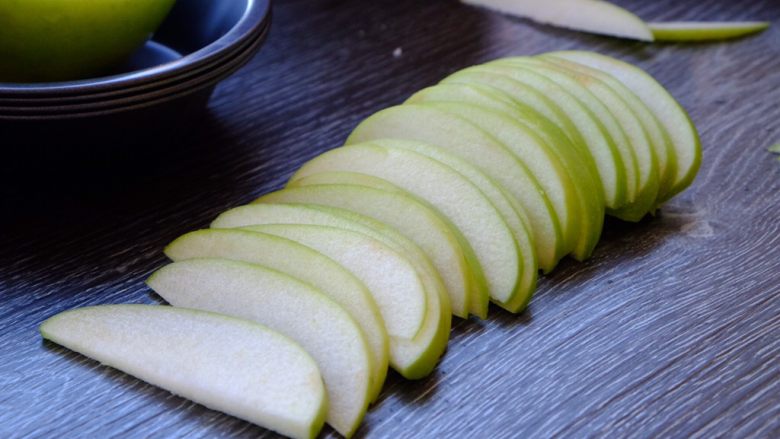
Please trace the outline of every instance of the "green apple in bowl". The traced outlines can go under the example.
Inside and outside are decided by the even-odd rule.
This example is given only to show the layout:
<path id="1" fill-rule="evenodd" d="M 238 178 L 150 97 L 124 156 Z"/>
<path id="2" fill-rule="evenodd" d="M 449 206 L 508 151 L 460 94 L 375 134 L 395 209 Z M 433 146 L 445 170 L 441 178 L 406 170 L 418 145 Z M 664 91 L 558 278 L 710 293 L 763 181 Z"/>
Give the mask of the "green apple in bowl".
<path id="1" fill-rule="evenodd" d="M 144 43 L 163 21 L 176 0 L 4 0 L 0 5 L 0 82 L 40 82 L 84 79 L 105 73 L 124 60 Z"/>

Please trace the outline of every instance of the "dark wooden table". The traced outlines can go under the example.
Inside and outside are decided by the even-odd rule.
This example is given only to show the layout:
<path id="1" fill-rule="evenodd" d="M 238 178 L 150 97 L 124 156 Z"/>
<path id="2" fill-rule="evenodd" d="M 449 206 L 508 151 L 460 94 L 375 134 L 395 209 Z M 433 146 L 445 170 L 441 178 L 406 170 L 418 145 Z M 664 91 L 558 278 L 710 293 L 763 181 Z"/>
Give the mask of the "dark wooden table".
<path id="1" fill-rule="evenodd" d="M 667 204 L 659 216 L 634 225 L 609 220 L 593 259 L 581 264 L 568 260 L 543 280 L 528 312 L 517 317 L 493 308 L 487 321 L 455 321 L 448 352 L 432 377 L 411 383 L 391 374 L 379 401 L 368 414 L 358 436 L 379 437 L 780 437 L 780 163 L 766 148 L 780 141 L 780 3 L 775 1 L 623 2 L 645 19 L 773 20 L 775 27 L 760 35 L 726 43 L 647 45 L 554 29 L 469 8 L 454 1 L 280 1 L 275 6 L 273 31 L 258 57 L 219 88 L 203 118 L 171 145 L 139 145 L 137 152 L 84 167 L 79 157 L 52 165 L 27 164 L 26 178 L 4 181 L 0 245 L 0 437 L 247 437 L 271 435 L 266 430 L 209 410 L 39 339 L 38 323 L 61 310 L 92 304 L 161 302 L 144 285 L 144 279 L 165 261 L 160 249 L 181 233 L 206 226 L 218 213 L 279 187 L 304 161 L 339 144 L 361 119 L 458 69 L 498 57 L 572 48 L 595 50 L 632 61 L 655 75 L 688 108 L 702 135 L 704 156 L 701 172 L 691 188 Z M 9 139 L 0 139 L 3 148 L 12 149 Z"/>

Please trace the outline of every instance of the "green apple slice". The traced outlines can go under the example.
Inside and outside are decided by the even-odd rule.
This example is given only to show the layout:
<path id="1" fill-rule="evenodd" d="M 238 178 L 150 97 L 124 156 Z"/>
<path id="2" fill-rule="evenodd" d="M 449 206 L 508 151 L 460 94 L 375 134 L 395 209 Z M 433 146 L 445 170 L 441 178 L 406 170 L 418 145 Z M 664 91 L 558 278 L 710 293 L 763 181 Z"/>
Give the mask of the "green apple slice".
<path id="1" fill-rule="evenodd" d="M 411 198 L 402 194 L 354 185 L 325 185 L 316 187 L 292 188 L 268 194 L 255 201 L 265 203 L 283 203 L 310 204 L 336 207 L 367 216 L 396 229 L 426 252 L 445 281 L 452 311 L 456 315 L 464 317 L 469 314 L 469 304 L 473 303 L 471 296 L 476 294 L 483 298 L 484 308 L 477 315 L 483 318 L 487 315 L 487 295 L 486 286 L 474 284 L 478 278 L 469 266 L 462 246 L 451 226 L 432 210 Z"/>
<path id="2" fill-rule="evenodd" d="M 672 41 L 689 42 L 719 40 L 736 38 L 764 31 L 770 26 L 770 22 L 760 21 L 725 22 L 707 22 L 678 21 L 674 22 L 651 22 L 647 23 L 656 41 Z"/>
<path id="3" fill-rule="evenodd" d="M 598 0 L 584 0 L 580 1 L 560 0 L 460 0 L 464 3 L 483 7 L 503 13 L 523 18 L 528 18 L 536 22 L 579 31 L 643 41 L 653 41 L 653 34 L 643 20 L 627 10 L 611 3 Z"/>
<path id="4" fill-rule="evenodd" d="M 544 54 L 539 57 L 584 76 L 588 78 L 595 78 L 602 82 L 619 94 L 624 101 L 641 121 L 647 132 L 650 142 L 654 149 L 658 160 L 659 186 L 659 199 L 663 197 L 669 190 L 676 168 L 676 161 L 669 135 L 660 123 L 658 119 L 650 110 L 635 94 L 619 81 L 612 76 L 604 72 L 553 54 Z"/>
<path id="5" fill-rule="evenodd" d="M 396 340 L 396 351 L 402 350 L 406 358 L 417 358 L 405 370 L 405 378 L 414 379 L 423 377 L 432 371 L 446 347 L 450 331 L 451 321 L 449 301 L 446 291 L 438 274 L 427 256 L 417 245 L 394 229 L 376 220 L 347 210 L 319 205 L 289 204 L 263 204 L 257 203 L 232 209 L 222 214 L 212 223 L 212 227 L 244 227 L 263 224 L 303 224 L 329 226 L 361 233 L 377 240 L 405 256 L 413 264 L 425 287 L 426 297 L 426 313 L 424 326 L 412 343 Z"/>
<path id="6" fill-rule="evenodd" d="M 258 324 L 213 313 L 166 306 L 140 305 L 106 305 L 66 311 L 48 319 L 39 328 L 44 338 L 143 380 L 208 407 L 237 417 L 294 438 L 309 439 L 316 437 L 323 425 L 327 406 L 325 390 L 318 368 L 311 356 L 289 338 Z"/>
<path id="7" fill-rule="evenodd" d="M 501 69 L 494 66 L 487 67 L 483 65 L 464 69 L 444 79 L 441 84 L 480 84 L 504 93 L 515 101 L 517 105 L 529 107 L 546 117 L 565 132 L 575 146 L 584 148 L 583 154 L 588 154 L 597 170 L 601 183 L 606 206 L 612 208 L 624 205 L 627 198 L 626 167 L 613 141 L 599 121 L 573 96 L 562 88 L 548 82 L 543 84 L 548 86 L 539 90 L 511 77 L 514 72 L 510 69 Z"/>
<path id="8" fill-rule="evenodd" d="M 165 253 L 173 262 L 199 258 L 218 258 L 234 260 L 261 265 L 276 270 L 317 287 L 325 294 L 345 309 L 361 328 L 371 350 L 372 382 L 371 400 L 375 401 L 381 391 L 387 373 L 389 350 L 389 341 L 384 319 L 371 293 L 362 282 L 335 261 L 308 247 L 290 240 L 267 234 L 239 230 L 217 229 L 208 229 L 188 233 L 176 239 L 165 248 Z"/>
<path id="9" fill-rule="evenodd" d="M 512 63 L 506 59 L 502 59 L 480 66 L 485 69 L 508 75 L 512 78 L 532 87 L 552 98 L 557 100 L 563 90 L 567 96 L 574 98 L 599 125 L 603 130 L 604 135 L 609 138 L 619 155 L 625 167 L 626 199 L 628 203 L 634 203 L 640 186 L 638 163 L 634 152 L 629 143 L 625 132 L 606 107 L 591 93 L 578 86 L 573 86 L 572 82 L 561 79 L 562 75 L 556 75 L 552 78 L 535 70 Z"/>
<path id="10" fill-rule="evenodd" d="M 674 150 L 677 164 L 672 186 L 659 202 L 661 203 L 669 199 L 689 186 L 697 174 L 701 161 L 701 147 L 698 133 L 687 113 L 662 85 L 641 69 L 632 65 L 610 57 L 591 52 L 577 51 L 565 51 L 561 52 L 553 52 L 549 55 L 564 58 L 605 72 L 613 76 L 631 90 L 653 113 L 669 134 Z"/>
<path id="11" fill-rule="evenodd" d="M 638 173 L 638 185 L 636 199 L 627 206 L 608 212 L 613 216 L 629 221 L 638 221 L 654 208 L 659 191 L 659 177 L 658 160 L 654 149 L 651 145 L 646 129 L 639 119 L 621 97 L 613 90 L 597 78 L 584 76 L 540 58 L 517 57 L 505 59 L 505 63 L 531 69 L 558 83 L 589 104 L 595 113 L 599 114 L 607 127 L 612 126 L 603 115 L 608 113 L 625 134 L 626 143 L 636 160 Z M 586 98 L 595 97 L 602 105 Z"/>
<path id="12" fill-rule="evenodd" d="M 477 187 L 460 174 L 440 162 L 413 151 L 395 148 L 386 148 L 378 144 L 365 143 L 334 149 L 318 156 L 302 166 L 289 181 L 293 182 L 307 176 L 327 172 L 343 171 L 367 174 L 384 179 L 428 203 L 447 218 L 463 235 L 475 253 L 476 259 L 486 278 L 490 297 L 498 303 L 506 303 L 519 293 L 519 282 L 521 277 L 522 257 L 513 234 L 502 215 Z"/>
<path id="13" fill-rule="evenodd" d="M 535 173 L 548 174 L 556 181 L 568 197 L 575 200 L 576 207 L 571 214 L 579 220 L 579 230 L 571 229 L 577 236 L 572 238 L 575 258 L 582 260 L 589 256 L 600 238 L 604 215 L 604 200 L 595 165 L 588 167 L 590 155 L 574 146 L 563 132 L 550 121 L 530 107 L 509 104 L 499 97 L 502 93 L 496 93 L 479 86 L 463 84 L 440 84 L 421 91 L 411 97 L 407 102 L 414 103 L 458 103 L 480 108 L 478 110 L 457 104 L 452 109 L 473 122 L 478 123 L 487 131 L 494 133 L 503 133 L 500 138 Z M 521 130 L 506 128 L 508 120 L 497 115 L 504 116 Z M 565 217 L 559 213 L 558 218 Z"/>
<path id="14" fill-rule="evenodd" d="M 561 257 L 567 253 L 561 227 L 554 208 L 537 181 L 521 161 L 498 140 L 465 118 L 427 105 L 403 105 L 382 110 L 363 121 L 353 132 L 347 141 L 349 145 L 373 140 L 394 138 L 418 141 L 440 147 L 474 165 L 504 188 L 510 194 L 519 200 L 530 220 L 540 266 L 544 271 L 550 271 Z"/>
<path id="15" fill-rule="evenodd" d="M 300 344 L 315 359 L 323 378 L 328 396 L 328 407 L 326 422 L 346 438 L 355 432 L 366 412 L 369 401 L 371 369 L 370 364 L 370 351 L 359 327 L 344 309 L 313 287 L 277 271 L 241 262 L 217 259 L 194 259 L 170 264 L 157 271 L 148 279 L 147 284 L 166 301 L 178 307 L 206 310 L 258 322 L 289 337 Z"/>
<path id="16" fill-rule="evenodd" d="M 387 327 L 390 338 L 390 362 L 394 369 L 406 377 L 408 368 L 419 361 L 419 351 L 409 355 L 406 346 L 420 340 L 431 341 L 422 332 L 427 314 L 426 294 L 422 283 L 412 265 L 401 255 L 379 241 L 357 232 L 325 226 L 294 224 L 249 225 L 244 229 L 278 236 L 295 241 L 316 250 L 338 262 L 366 284 L 377 302 Z M 419 325 L 420 329 L 414 335 L 408 335 L 408 328 Z M 422 352 L 427 352 L 429 346 L 425 346 Z"/>
<path id="17" fill-rule="evenodd" d="M 422 143 L 395 139 L 386 139 L 373 142 L 389 148 L 399 148 L 413 151 L 438 161 L 451 168 L 466 178 L 482 192 L 500 212 L 507 222 L 512 231 L 523 258 L 522 276 L 519 286 L 519 294 L 513 299 L 500 305 L 511 312 L 520 312 L 524 310 L 531 298 L 536 286 L 538 274 L 538 265 L 535 248 L 528 219 L 518 202 L 497 184 L 475 167 L 443 149 Z"/>

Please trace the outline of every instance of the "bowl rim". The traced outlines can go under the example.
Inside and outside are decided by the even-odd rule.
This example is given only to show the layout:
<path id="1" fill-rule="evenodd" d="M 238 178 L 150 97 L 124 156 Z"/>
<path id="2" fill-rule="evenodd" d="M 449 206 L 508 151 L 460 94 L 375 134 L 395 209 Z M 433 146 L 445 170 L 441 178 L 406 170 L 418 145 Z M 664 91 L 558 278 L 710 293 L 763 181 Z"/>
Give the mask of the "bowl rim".
<path id="1" fill-rule="evenodd" d="M 38 97 L 97 93 L 152 83 L 231 55 L 237 47 L 241 48 L 246 40 L 263 31 L 270 14 L 271 0 L 247 0 L 246 7 L 240 19 L 230 30 L 213 42 L 181 58 L 152 67 L 125 73 L 73 81 L 33 83 L 0 83 L 0 97 L 15 98 L 34 95 Z"/>

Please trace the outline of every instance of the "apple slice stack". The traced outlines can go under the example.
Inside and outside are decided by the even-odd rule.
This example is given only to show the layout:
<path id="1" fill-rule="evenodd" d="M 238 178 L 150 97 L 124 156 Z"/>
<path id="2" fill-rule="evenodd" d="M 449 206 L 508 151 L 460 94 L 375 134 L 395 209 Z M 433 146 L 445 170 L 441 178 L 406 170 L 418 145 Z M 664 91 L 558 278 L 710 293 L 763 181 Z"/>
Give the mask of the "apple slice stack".
<path id="1" fill-rule="evenodd" d="M 361 123 L 342 146 L 308 161 L 291 179 L 286 188 L 223 213 L 206 229 L 184 235 L 165 249 L 172 262 L 149 278 L 149 286 L 175 307 L 214 312 L 251 321 L 264 326 L 246 326 L 237 343 L 248 343 L 250 332 L 279 332 L 288 343 L 300 345 L 318 365 L 327 401 L 325 421 L 347 438 L 355 432 L 368 407 L 379 396 L 389 366 L 410 380 L 429 375 L 446 348 L 452 316 L 486 318 L 490 301 L 513 313 L 523 311 L 530 301 L 540 269 L 549 272 L 567 254 L 579 260 L 589 258 L 599 239 L 605 213 L 634 222 L 652 212 L 692 182 L 700 163 L 699 137 L 685 112 L 655 80 L 633 66 L 592 52 L 555 52 L 534 57 L 507 58 L 459 71 L 437 85 L 417 92 L 402 105 L 378 112 Z M 214 382 L 224 393 L 186 392 L 175 376 L 148 376 L 143 362 L 106 361 L 120 356 L 103 334 L 114 334 L 133 326 L 122 322 L 114 333 L 100 325 L 109 325 L 106 316 L 122 307 L 84 311 L 53 318 L 58 322 L 70 315 L 81 325 L 82 338 L 63 335 L 73 326 L 46 324 L 46 337 L 208 405 L 298 438 L 318 432 L 318 392 L 296 397 L 307 408 L 307 419 L 297 411 L 288 417 L 258 402 L 258 417 L 233 408 L 249 397 L 240 382 L 254 378 L 254 371 L 233 365 L 248 375 Z M 213 315 L 191 313 L 171 315 L 171 328 L 210 324 Z M 201 343 L 223 343 L 205 330 L 181 342 L 202 350 Z M 281 360 L 271 348 L 258 366 L 258 373 L 278 367 Z M 307 366 L 285 367 L 282 377 L 300 383 Z M 210 367 L 211 353 L 187 362 L 192 371 Z M 148 355 L 156 346 L 137 347 Z M 155 352 L 163 358 L 172 355 L 164 349 Z M 89 329 L 91 319 L 100 330 Z"/>

